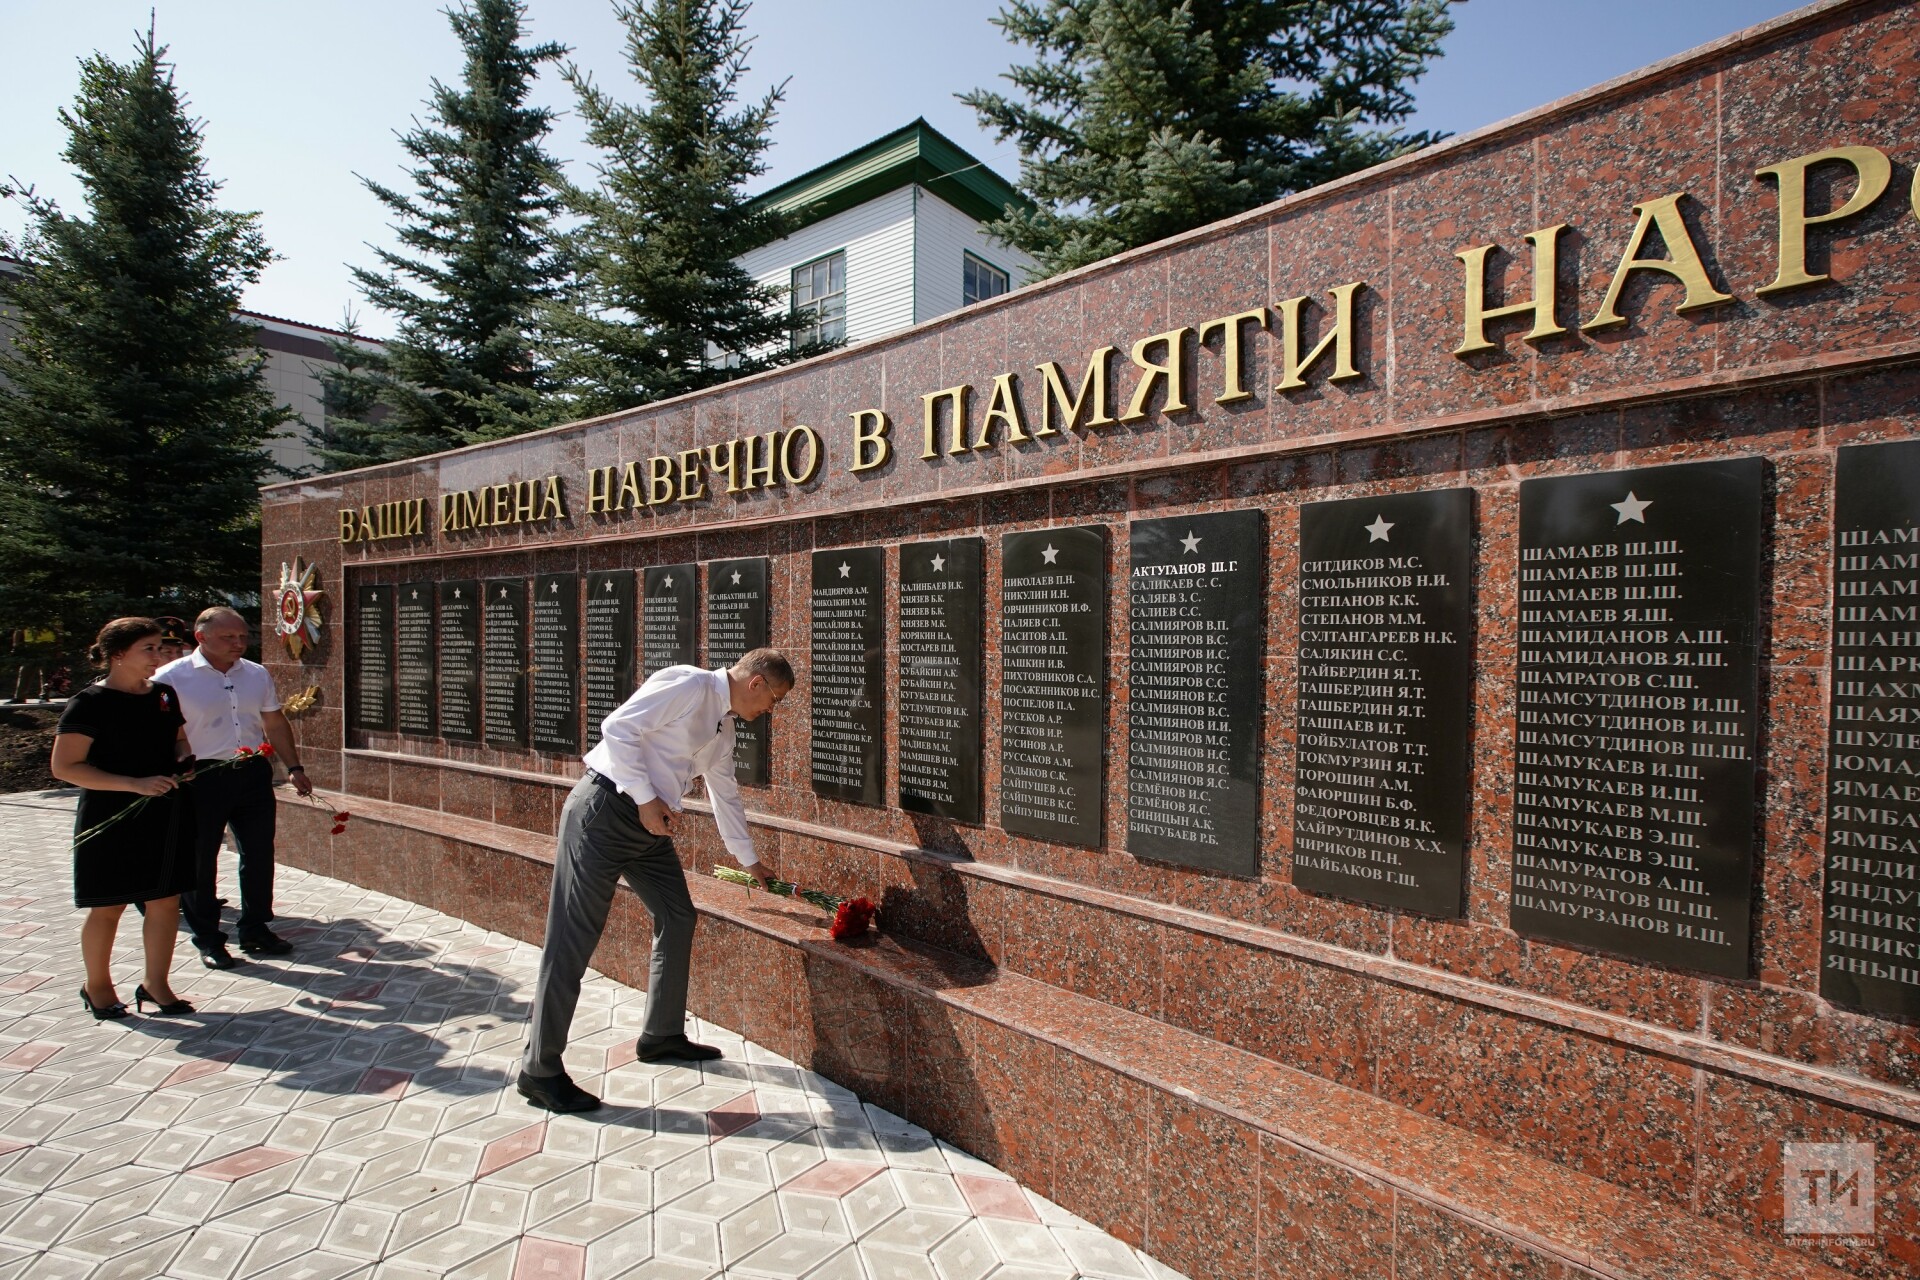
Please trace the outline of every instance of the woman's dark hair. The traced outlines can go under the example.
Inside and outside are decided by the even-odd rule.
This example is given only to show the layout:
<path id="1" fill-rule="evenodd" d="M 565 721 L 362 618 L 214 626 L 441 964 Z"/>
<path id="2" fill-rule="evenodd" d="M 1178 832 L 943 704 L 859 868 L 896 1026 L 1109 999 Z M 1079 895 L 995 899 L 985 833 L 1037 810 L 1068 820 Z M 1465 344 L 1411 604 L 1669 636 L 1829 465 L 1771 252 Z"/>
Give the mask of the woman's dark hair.
<path id="1" fill-rule="evenodd" d="M 89 660 L 102 669 L 109 666 L 113 658 L 120 656 L 143 639 L 164 634 L 162 627 L 153 619 L 142 617 L 122 617 L 107 623 L 100 631 L 88 652 Z"/>

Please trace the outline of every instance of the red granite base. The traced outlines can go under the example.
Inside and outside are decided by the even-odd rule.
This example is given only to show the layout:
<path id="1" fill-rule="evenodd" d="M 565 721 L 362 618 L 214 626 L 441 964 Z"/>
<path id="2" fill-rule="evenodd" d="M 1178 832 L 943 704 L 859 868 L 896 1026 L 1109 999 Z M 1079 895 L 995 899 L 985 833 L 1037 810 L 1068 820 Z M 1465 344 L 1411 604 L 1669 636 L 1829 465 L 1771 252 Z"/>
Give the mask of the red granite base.
<path id="1" fill-rule="evenodd" d="M 1337 1081 L 1340 1071 L 1287 1066 L 1337 1004 L 1296 983 L 1265 1021 L 1300 1028 L 1268 1046 L 1228 1044 L 1224 1023 L 1185 1027 L 1156 1010 L 1125 1008 L 1124 985 L 1097 956 L 1084 969 L 1112 987 L 1107 999 L 1081 991 L 1072 966 L 1046 981 L 999 960 L 932 945 L 912 935 L 946 909 L 1033 910 L 1039 887 L 983 878 L 981 869 L 889 854 L 897 879 L 935 884 L 923 919 L 897 910 L 889 934 L 855 947 L 827 942 L 819 913 L 692 875 L 700 915 L 691 1001 L 695 1011 L 841 1083 L 1000 1167 L 1071 1210 L 1194 1277 L 1506 1275 L 1644 1277 L 1907 1275 L 1911 1237 L 1882 1231 L 1875 1245 L 1829 1256 L 1767 1240 L 1752 1226 L 1768 1196 L 1778 1223 L 1778 1175 L 1738 1187 L 1725 1171 L 1752 1163 L 1778 1171 L 1778 1141 L 1844 1114 L 1829 1103 L 1744 1076 L 1715 1073 L 1563 1030 L 1553 1038 L 1613 1063 L 1612 1077 L 1572 1075 L 1575 1049 L 1543 1059 L 1537 1025 L 1515 1015 L 1436 1019 L 1417 994 L 1379 975 L 1350 976 L 1364 1000 L 1404 1002 L 1405 1046 L 1444 1038 L 1456 1060 L 1428 1070 L 1440 1107 L 1384 1097 L 1378 1080 Z M 534 943 L 542 934 L 551 838 L 388 802 L 355 800 L 351 834 L 332 838 L 318 809 L 291 803 L 282 810 L 282 855 L 288 863 L 407 898 Z M 1568 1149 L 1559 1153 L 1527 1115 L 1508 1116 L 1504 1130 L 1475 1113 L 1476 1082 L 1490 1061 L 1539 1076 L 1539 1092 L 1601 1122 L 1560 1129 Z M 1663 1101 L 1646 1083 L 1663 1069 L 1705 1102 L 1707 1132 L 1676 1135 L 1685 1149 L 1628 1151 Z M 623 891 L 596 962 L 618 981 L 644 985 L 649 926 L 645 911 Z M 1670 1163 L 1692 1168 L 1694 1142 L 1720 1145 L 1721 1191 L 1696 1213 L 1660 1172 Z M 1904 1194 L 1883 1151 L 1883 1216 Z M 696 871 L 709 863 L 710 831 L 683 840 Z M 1262 953 L 1261 939 L 1208 935 L 1208 945 Z M 1099 903 L 1059 897 L 1064 912 L 1104 910 Z M 811 836 L 781 832 L 786 857 Z M 1779 1133 L 1746 1135 L 1775 1114 Z"/>

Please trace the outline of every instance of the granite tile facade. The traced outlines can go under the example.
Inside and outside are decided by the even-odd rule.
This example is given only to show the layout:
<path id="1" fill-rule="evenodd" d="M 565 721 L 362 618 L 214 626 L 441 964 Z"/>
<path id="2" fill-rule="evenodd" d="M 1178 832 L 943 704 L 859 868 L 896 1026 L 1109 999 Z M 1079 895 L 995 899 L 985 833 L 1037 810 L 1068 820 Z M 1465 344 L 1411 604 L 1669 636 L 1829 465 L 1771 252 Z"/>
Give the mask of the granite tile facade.
<path id="1" fill-rule="evenodd" d="M 304 662 L 268 645 L 279 687 L 320 690 L 297 729 L 313 780 L 380 818 L 335 838 L 290 806 L 289 845 L 303 863 L 537 938 L 549 844 L 578 759 L 346 729 L 345 602 L 356 585 L 769 557 L 773 642 L 805 658 L 810 554 L 819 547 L 886 547 L 888 673 L 897 672 L 897 545 L 931 535 L 984 539 L 983 825 L 819 799 L 810 788 L 806 698 L 776 714 L 770 786 L 744 789 L 766 853 L 792 879 L 881 902 L 885 946 L 850 960 L 823 947 L 803 914 L 703 895 L 697 1007 L 950 1137 L 1193 1274 L 1640 1274 L 1708 1274 L 1764 1255 L 1773 1274 L 1920 1276 L 1920 1230 L 1900 1181 L 1920 1119 L 1920 1029 L 1819 998 L 1834 449 L 1857 442 L 1920 437 L 1920 220 L 1912 209 L 1920 22 L 1910 4 L 1828 3 L 1485 132 L 873 343 L 673 403 L 406 464 L 293 482 L 263 490 L 265 585 L 294 557 L 320 566 L 325 631 Z M 1752 455 L 1766 459 L 1752 976 L 1728 980 L 1530 939 L 1509 929 L 1520 483 L 1538 477 Z M 1291 883 L 1299 513 L 1302 502 L 1453 487 L 1475 490 L 1475 652 L 1465 918 L 1443 921 L 1300 891 Z M 1268 531 L 1258 875 L 1237 878 L 1144 860 L 1125 853 L 1128 522 L 1134 518 L 1260 508 Z M 1102 846 L 1088 850 L 1009 835 L 1000 826 L 999 554 L 1006 532 L 1103 526 L 1110 546 L 1107 816 Z M 827 458 L 809 481 L 589 516 L 586 471 L 804 425 L 821 433 Z M 1882 1144 L 1881 1229 L 1868 1246 L 1815 1248 L 1781 1234 L 1779 1143 L 1845 1132 Z M 1808 266 L 1833 280 L 1763 296 L 1781 240 L 1774 183 L 1755 169 L 1845 145 L 1890 156 L 1888 190 L 1858 214 L 1808 228 Z M 550 475 L 567 486 L 568 519 L 341 544 L 338 511 Z M 1587 330 L 1646 205 L 1672 194 L 1709 285 L 1732 300 L 1679 314 L 1683 284 L 1658 267 L 1628 271 L 1618 305 L 1628 324 Z M 1535 286 L 1526 233 L 1560 222 L 1557 336 L 1525 341 L 1530 316 L 1489 322 L 1492 348 L 1461 359 L 1465 251 L 1488 243 L 1486 305 L 1520 302 Z M 1039 433 L 1052 361 L 1070 397 L 1103 346 L 1107 416 L 1122 418 L 1148 364 L 1173 362 L 1186 408 L 1162 376 L 1135 419 Z M 969 385 L 961 451 L 923 459 L 924 396 Z M 1552 1199 L 1568 1189 L 1618 1199 L 1619 1222 L 1671 1232 L 1664 1258 Z M 1283 302 L 1303 295 L 1298 355 L 1333 337 L 1298 389 L 1278 389 L 1287 358 Z M 1010 372 L 1029 441 L 1009 441 L 1005 420 L 975 449 L 998 375 Z M 1401 1137 L 1271 1118 L 1307 1096 Z M 853 414 L 884 413 L 888 461 L 853 472 Z M 1359 376 L 1336 380 L 1335 287 L 1359 280 L 1348 338 Z M 1828 161 L 1809 177 L 1809 211 L 1837 208 L 1853 191 L 1847 166 Z M 1167 1051 L 1215 1066 L 1186 1097 L 1156 1074 Z M 678 843 L 697 877 L 723 855 L 704 817 Z M 786 1004 L 746 998 L 727 975 L 752 972 L 810 997 Z M 1462 1191 L 1440 1151 L 1481 1171 L 1525 1168 L 1528 1177 Z M 616 912 L 623 966 L 645 953 L 645 913 Z M 1221 402 L 1233 343 L 1248 394 Z M 895 795 L 899 745 L 888 709 L 885 779 Z M 1231 334 L 1201 324 L 1248 311 Z"/>

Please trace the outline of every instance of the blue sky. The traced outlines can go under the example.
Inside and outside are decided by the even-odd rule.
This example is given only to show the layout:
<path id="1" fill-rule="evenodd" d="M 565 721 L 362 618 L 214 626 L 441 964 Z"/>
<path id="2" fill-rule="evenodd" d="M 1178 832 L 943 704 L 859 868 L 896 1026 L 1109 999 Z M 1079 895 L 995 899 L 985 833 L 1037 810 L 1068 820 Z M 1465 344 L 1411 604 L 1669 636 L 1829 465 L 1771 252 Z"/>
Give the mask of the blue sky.
<path id="1" fill-rule="evenodd" d="M 249 308 L 333 326 L 351 304 L 370 335 L 389 333 L 387 317 L 360 308 L 345 267 L 371 261 L 366 244 L 388 242 L 380 208 L 352 176 L 357 173 L 398 185 L 402 157 L 393 135 L 419 109 L 430 77 L 456 78 L 459 58 L 439 5 L 428 0 L 335 0 L 305 5 L 239 0 L 88 0 L 84 3 L 0 0 L 0 28 L 8 32 L 6 71 L 0 78 L 0 170 L 78 209 L 78 188 L 59 155 L 65 140 L 55 114 L 76 92 L 78 60 L 98 48 L 123 59 L 152 8 L 195 112 L 206 120 L 206 152 L 229 207 L 258 210 L 278 260 L 247 296 Z M 952 95 L 997 81 L 1020 54 L 989 22 L 1000 0 L 758 0 L 748 19 L 757 40 L 750 83 L 755 93 L 782 79 L 789 81 L 764 184 L 781 182 L 922 115 L 1005 176 L 1018 172 L 1014 146 L 995 142 Z M 1417 126 L 1464 133 L 1799 7 L 1784 0 L 1464 0 L 1441 58 L 1417 88 Z M 575 60 L 611 90 L 626 91 L 621 31 L 606 0 L 529 0 L 532 35 L 569 44 Z M 587 158 L 576 120 L 566 117 L 556 127 L 551 149 L 565 161 Z M 570 105 L 566 86 L 549 76 L 540 83 L 540 99 L 562 111 Z M 0 203 L 0 230 L 15 234 L 24 222 L 16 206 Z"/>

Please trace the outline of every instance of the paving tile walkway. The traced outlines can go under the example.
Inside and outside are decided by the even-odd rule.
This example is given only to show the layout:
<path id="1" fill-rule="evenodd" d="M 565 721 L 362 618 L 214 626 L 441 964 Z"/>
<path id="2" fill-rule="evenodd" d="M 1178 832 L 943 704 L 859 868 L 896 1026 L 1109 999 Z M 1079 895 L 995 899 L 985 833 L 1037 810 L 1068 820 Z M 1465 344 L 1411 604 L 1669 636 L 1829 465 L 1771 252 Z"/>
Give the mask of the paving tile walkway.
<path id="1" fill-rule="evenodd" d="M 277 906 L 297 955 L 209 974 L 183 943 L 175 986 L 199 1006 L 194 1017 L 95 1023 L 79 1006 L 80 966 L 68 858 L 73 799 L 65 793 L 0 795 L 0 1280 L 30 1277 L 335 1280 L 339 1277 L 696 1280 L 714 1276 L 835 1280 L 1178 1280 L 1172 1272 L 915 1126 L 717 1026 L 696 1031 L 728 1055 L 705 1067 L 639 1065 L 632 1056 L 644 995 L 594 974 L 584 989 L 569 1061 L 577 1077 L 610 1103 L 593 1117 L 547 1116 L 510 1091 L 538 950 L 430 909 L 323 877 L 281 870 Z M 137 931 L 129 914 L 114 968 L 127 998 L 138 975 Z"/>

